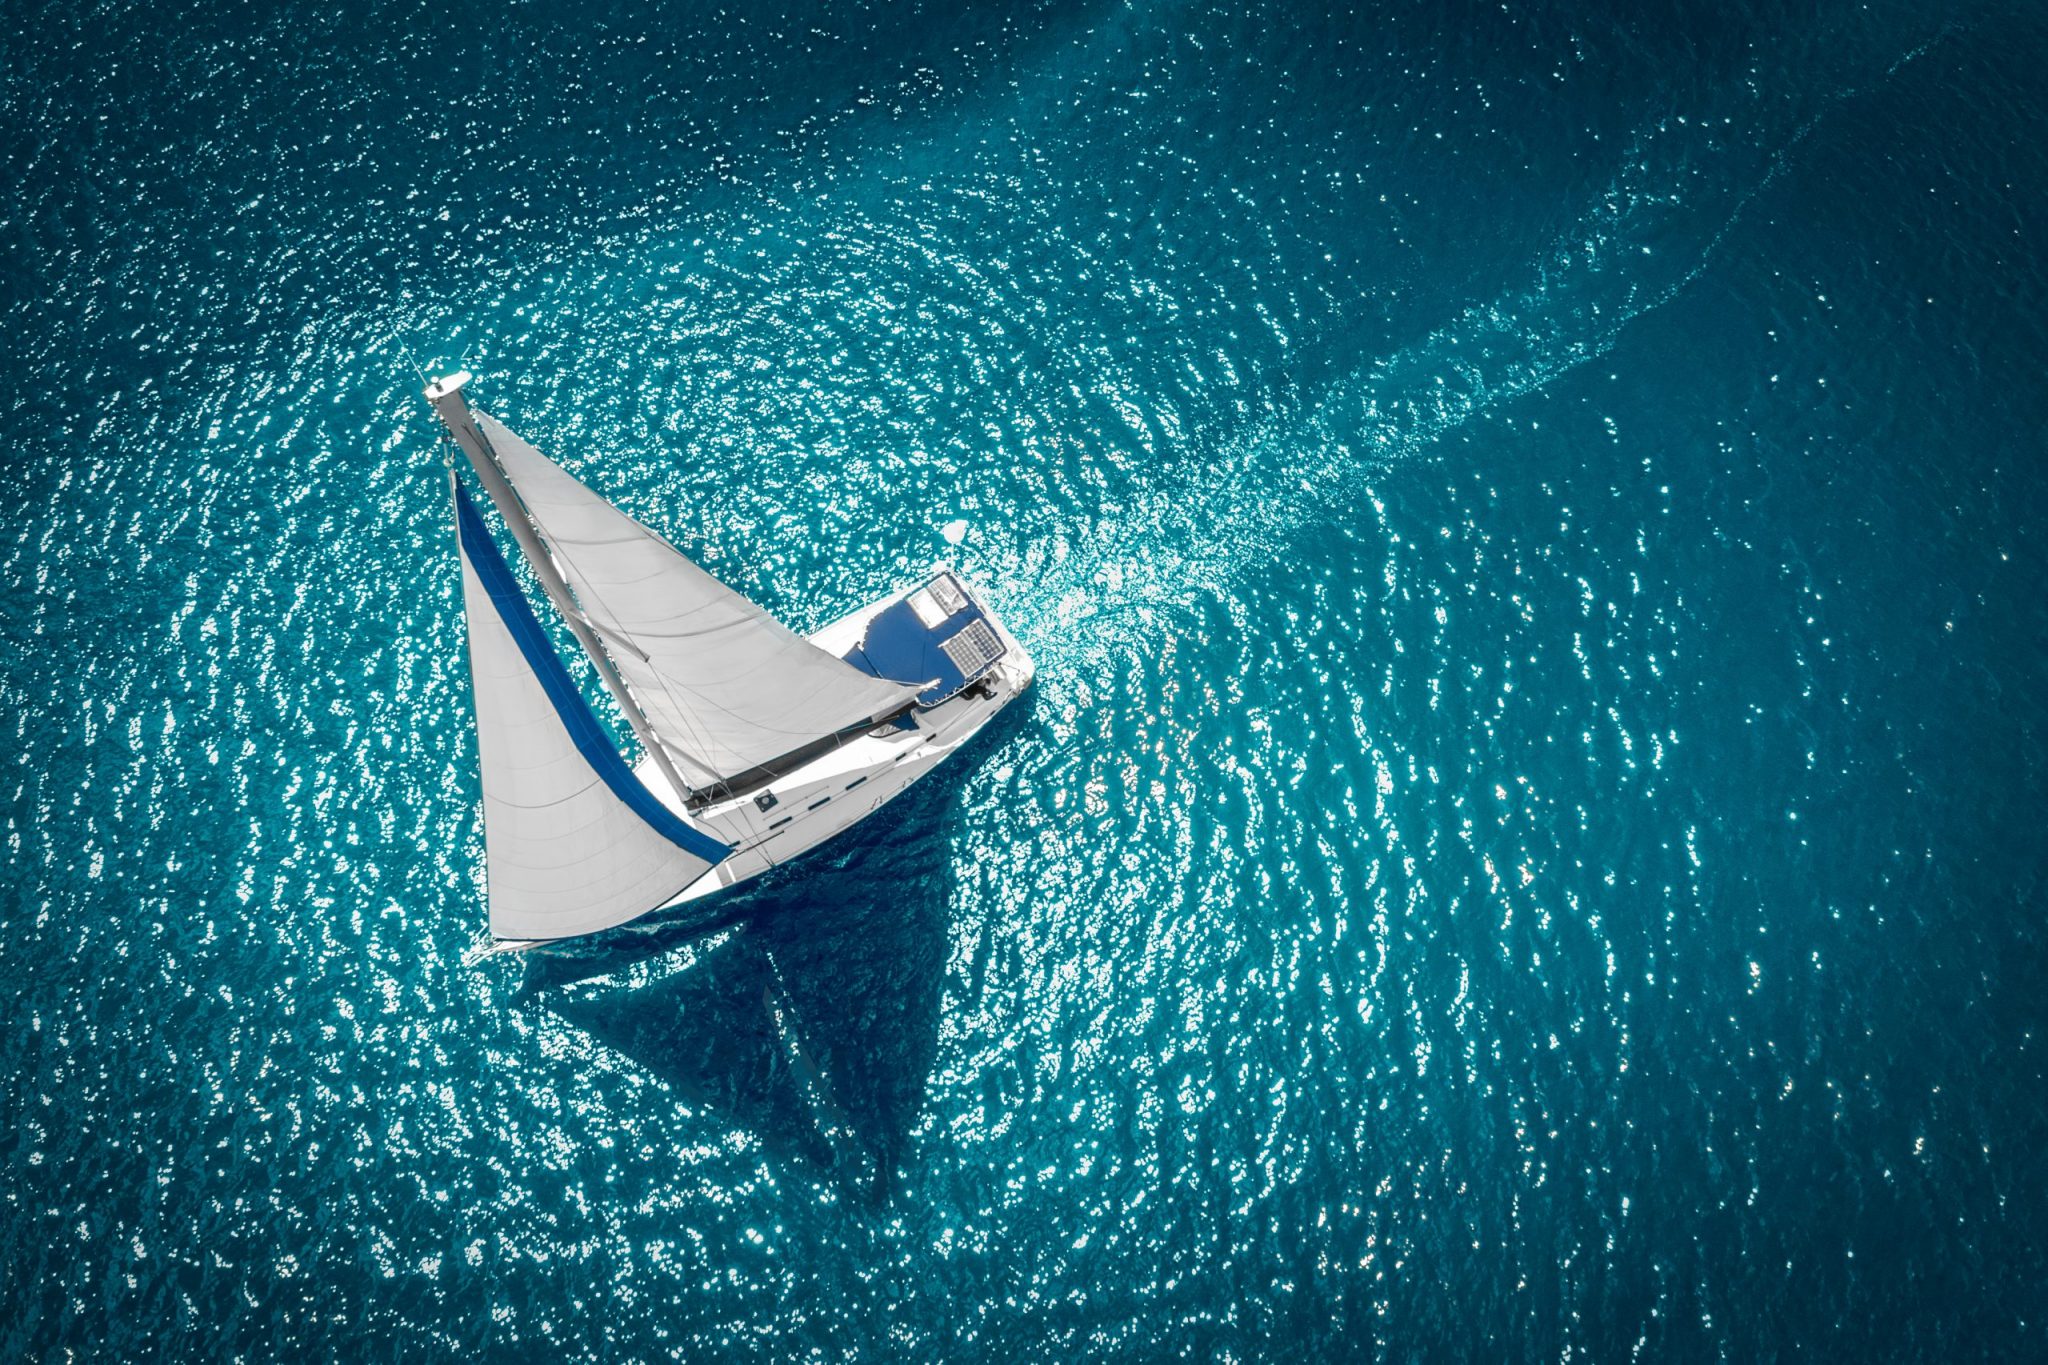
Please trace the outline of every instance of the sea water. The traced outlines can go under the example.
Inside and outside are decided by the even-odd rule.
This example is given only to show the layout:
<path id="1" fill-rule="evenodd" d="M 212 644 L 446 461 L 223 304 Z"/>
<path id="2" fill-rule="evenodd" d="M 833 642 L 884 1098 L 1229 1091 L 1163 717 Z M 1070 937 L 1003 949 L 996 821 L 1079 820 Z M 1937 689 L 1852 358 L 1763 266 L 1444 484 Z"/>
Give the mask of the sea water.
<path id="1" fill-rule="evenodd" d="M 25 3 L 0 38 L 0 452 L 1 992 L 5 1008 L 0 1350 L 10 1357 L 796 1359 L 1966 1359 L 2047 1354 L 2048 1094 L 2042 1066 L 2048 615 L 2042 604 L 2048 26 L 2032 4 L 1309 5 L 1188 3 L 177 6 Z M 460 965 L 483 928 L 479 788 L 445 474 L 420 375 L 468 364 L 475 399 L 782 618 L 808 630 L 947 559 L 978 582 L 1039 662 L 1033 694 L 884 815 L 694 919 L 664 918 L 571 954 Z"/>

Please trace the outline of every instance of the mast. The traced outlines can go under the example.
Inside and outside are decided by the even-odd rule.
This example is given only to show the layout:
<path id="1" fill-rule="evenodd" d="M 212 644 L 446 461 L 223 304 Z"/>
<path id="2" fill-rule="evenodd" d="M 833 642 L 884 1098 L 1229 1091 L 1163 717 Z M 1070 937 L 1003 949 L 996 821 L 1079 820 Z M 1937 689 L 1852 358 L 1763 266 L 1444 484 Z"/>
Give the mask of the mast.
<path id="1" fill-rule="evenodd" d="M 484 488 L 509 528 L 557 612 L 562 616 L 641 743 L 681 802 L 687 802 L 694 791 L 681 777 L 585 615 L 471 413 L 463 389 L 472 377 L 466 370 L 430 383 L 424 394 L 470 462 Z"/>

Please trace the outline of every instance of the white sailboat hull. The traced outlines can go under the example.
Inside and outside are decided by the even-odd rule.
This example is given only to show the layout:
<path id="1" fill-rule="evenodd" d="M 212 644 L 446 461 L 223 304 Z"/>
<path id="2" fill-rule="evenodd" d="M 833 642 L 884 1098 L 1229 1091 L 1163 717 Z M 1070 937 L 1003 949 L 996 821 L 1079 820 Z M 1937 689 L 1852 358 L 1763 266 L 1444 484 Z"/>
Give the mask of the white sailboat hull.
<path id="1" fill-rule="evenodd" d="M 644 759 L 632 771 L 578 689 L 448 457 L 451 503 L 457 525 L 484 800 L 485 869 L 495 952 L 584 937 L 732 888 L 798 856 L 869 815 L 964 745 L 1031 683 L 1034 665 L 1020 644 L 949 568 L 802 638 L 490 416 L 468 405 L 462 371 L 430 385 L 425 393 L 512 535 L 539 585 L 642 745 Z"/>
<path id="2" fill-rule="evenodd" d="M 691 903 L 747 881 L 814 848 L 878 810 L 965 745 L 1030 685 L 1036 669 L 1029 655 L 974 590 L 987 622 L 1002 644 L 1002 654 L 977 684 L 936 705 L 914 711 L 915 729 L 864 734 L 754 791 L 698 811 L 685 811 L 649 760 L 643 759 L 635 774 L 675 812 L 734 849 L 732 853 L 660 909 Z M 812 634 L 809 640 L 837 656 L 859 644 L 876 615 L 907 597 L 907 590 L 881 598 Z M 772 793 L 773 805 L 762 809 L 762 792 Z"/>

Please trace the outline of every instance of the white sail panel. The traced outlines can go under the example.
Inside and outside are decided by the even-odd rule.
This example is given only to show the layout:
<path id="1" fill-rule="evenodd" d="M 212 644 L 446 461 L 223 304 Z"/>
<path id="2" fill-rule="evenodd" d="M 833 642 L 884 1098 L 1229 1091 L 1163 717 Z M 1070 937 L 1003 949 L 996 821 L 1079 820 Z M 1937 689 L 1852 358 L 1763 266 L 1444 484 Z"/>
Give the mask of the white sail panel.
<path id="1" fill-rule="evenodd" d="M 918 689 L 872 676 L 819 649 L 679 553 L 660 536 L 614 507 L 489 415 L 477 409 L 474 414 L 503 469 L 656 734 L 694 785 L 706 786 L 769 762 L 824 736 L 893 711 L 915 699 Z"/>
<path id="2" fill-rule="evenodd" d="M 506 939 L 550 939 L 593 932 L 627 922 L 668 902 L 731 850 L 665 809 L 633 776 L 567 675 L 468 497 L 458 487 L 456 499 L 482 779 L 490 922 L 494 936 Z"/>

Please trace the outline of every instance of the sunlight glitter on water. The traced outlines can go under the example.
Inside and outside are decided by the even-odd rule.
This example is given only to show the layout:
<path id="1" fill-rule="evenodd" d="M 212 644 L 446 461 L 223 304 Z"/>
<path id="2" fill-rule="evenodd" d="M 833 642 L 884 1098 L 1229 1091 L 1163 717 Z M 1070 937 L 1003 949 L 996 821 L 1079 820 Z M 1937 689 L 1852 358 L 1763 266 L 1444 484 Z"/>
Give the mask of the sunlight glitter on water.
<path id="1" fill-rule="evenodd" d="M 2016 355 L 2039 354 L 2010 240 L 2040 176 L 2017 148 L 2035 28 L 1890 10 L 1715 16 L 1395 12 L 1360 21 L 1213 6 L 740 16 L 451 15 L 446 43 L 417 44 L 415 16 L 155 15 L 119 7 L 24 16 L 23 75 L 7 89 L 20 185 L 7 431 L 15 496 L 0 523 L 14 780 L 5 785 L 17 1162 L 63 1193 L 16 1193 L 2 1340 L 21 1354 L 369 1349 L 649 1357 L 1656 1356 L 1971 1352 L 1964 1307 L 2038 1279 L 2027 1140 L 2030 867 L 2011 793 L 2037 790 L 2020 707 L 2039 692 L 2039 647 L 1994 640 L 2040 581 L 2010 457 L 2041 417 Z M 1032 701 L 860 835 L 734 899 L 730 921 L 645 924 L 594 951 L 460 967 L 481 920 L 474 758 L 443 484 L 412 362 L 463 358 L 485 404 L 791 623 L 808 629 L 946 556 L 988 587 L 1041 665 Z M 2010 1312 L 1981 1339 L 2022 1355 L 2041 1327 Z"/>

